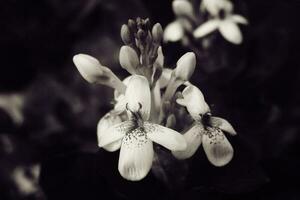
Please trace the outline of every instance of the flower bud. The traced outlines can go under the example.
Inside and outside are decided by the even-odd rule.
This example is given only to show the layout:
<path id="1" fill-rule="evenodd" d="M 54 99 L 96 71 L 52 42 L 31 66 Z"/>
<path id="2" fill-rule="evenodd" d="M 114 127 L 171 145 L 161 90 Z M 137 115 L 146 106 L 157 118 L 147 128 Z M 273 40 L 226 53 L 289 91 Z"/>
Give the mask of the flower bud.
<path id="1" fill-rule="evenodd" d="M 139 60 L 137 53 L 136 54 L 135 50 L 128 46 L 122 46 L 120 50 L 119 59 L 120 65 L 130 73 L 132 74 L 136 74 L 136 70 L 138 67 L 140 63 Z"/>
<path id="2" fill-rule="evenodd" d="M 73 57 L 73 61 L 78 70 L 84 79 L 91 83 L 93 83 L 97 81 L 99 76 L 103 76 L 103 67 L 97 59 L 91 56 L 84 54 L 78 54 Z"/>
<path id="3" fill-rule="evenodd" d="M 153 41 L 158 44 L 160 44 L 161 41 L 163 37 L 163 30 L 161 25 L 159 24 L 161 23 L 157 23 L 153 26 L 152 31 Z"/>
<path id="4" fill-rule="evenodd" d="M 175 76 L 180 79 L 184 81 L 190 80 L 189 79 L 193 73 L 195 69 L 196 61 L 196 57 L 194 53 L 193 52 L 189 52 L 185 54 L 177 61 L 177 65 L 175 69 Z"/>
<path id="5" fill-rule="evenodd" d="M 127 25 L 125 24 L 123 24 L 121 28 L 121 36 L 122 40 L 126 45 L 131 43 L 132 42 L 131 39 L 131 34 L 129 29 Z"/>
<path id="6" fill-rule="evenodd" d="M 208 112 L 210 112 L 210 109 L 206 102 L 202 93 L 196 86 L 190 85 L 185 88 L 182 93 L 183 97 L 183 99 L 177 99 L 176 102 L 181 105 L 186 107 L 189 113 L 193 118 L 194 120 L 199 121 L 201 118 L 201 116 Z"/>
<path id="7" fill-rule="evenodd" d="M 185 0 L 175 0 L 175 2 L 174 0 L 172 4 L 173 12 L 174 12 L 176 16 L 187 16 L 192 19 L 194 18 L 194 11 L 192 5 L 189 1 Z"/>

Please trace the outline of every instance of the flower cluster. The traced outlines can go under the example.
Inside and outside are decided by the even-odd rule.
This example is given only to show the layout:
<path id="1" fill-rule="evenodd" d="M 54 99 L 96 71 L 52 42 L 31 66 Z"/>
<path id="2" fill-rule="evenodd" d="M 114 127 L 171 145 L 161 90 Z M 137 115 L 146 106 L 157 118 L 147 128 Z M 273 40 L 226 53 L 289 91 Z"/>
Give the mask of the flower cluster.
<path id="1" fill-rule="evenodd" d="M 82 54 L 75 55 L 73 60 L 82 77 L 91 83 L 97 83 L 106 85 L 114 89 L 115 107 L 99 120 L 97 130 L 98 146 L 112 152 L 120 149 L 118 169 L 120 173 L 125 179 L 135 181 L 143 179 L 150 171 L 154 157 L 156 144 L 160 145 L 170 150 L 177 159 L 185 159 L 192 156 L 202 142 L 206 154 L 210 162 L 216 166 L 222 166 L 228 163 L 233 155 L 233 149 L 222 131 L 227 132 L 232 135 L 237 134 L 230 124 L 224 119 L 211 116 L 210 109 L 200 90 L 189 82 L 196 65 L 196 58 L 194 53 L 190 52 L 186 53 L 178 60 L 174 69 L 164 67 L 164 56 L 160 44 L 163 37 L 162 26 L 158 23 L 151 27 L 149 20 L 138 19 L 129 21 L 121 27 L 121 37 L 125 45 L 120 48 L 119 61 L 121 66 L 131 74 L 122 81 L 107 67 L 103 66 L 98 60 L 88 55 Z M 186 87 L 181 93 L 178 89 L 182 84 Z M 193 118 L 194 122 L 187 120 Z M 177 123 L 175 122 L 187 122 L 191 123 Z M 188 130 L 183 134 L 184 130 Z"/>
<path id="2" fill-rule="evenodd" d="M 187 35 L 192 35 L 195 39 L 202 38 L 207 35 L 216 30 L 218 30 L 225 39 L 230 42 L 234 44 L 240 44 L 242 41 L 242 34 L 237 24 L 248 24 L 247 19 L 240 15 L 233 14 L 233 3 L 229 0 L 203 0 L 201 1 L 199 9 L 193 9 L 198 6 L 192 4 L 189 0 L 174 0 L 172 3 L 172 7 L 177 19 L 166 27 L 164 35 L 164 40 L 173 42 L 181 40 L 187 40 Z M 208 20 L 206 21 L 203 20 L 203 13 L 208 13 Z"/>

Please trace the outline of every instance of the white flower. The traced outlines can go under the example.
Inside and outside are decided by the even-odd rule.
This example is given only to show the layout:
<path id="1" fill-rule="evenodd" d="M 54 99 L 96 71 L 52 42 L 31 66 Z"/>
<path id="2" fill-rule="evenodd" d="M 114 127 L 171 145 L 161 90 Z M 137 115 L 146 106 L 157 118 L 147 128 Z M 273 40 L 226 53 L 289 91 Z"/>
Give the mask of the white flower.
<path id="1" fill-rule="evenodd" d="M 195 121 L 195 125 L 194 125 L 184 134 L 187 144 L 186 150 L 182 151 L 174 151 L 172 152 L 175 157 L 179 159 L 184 159 L 189 158 L 197 151 L 202 141 L 203 147 L 208 159 L 213 165 L 218 166 L 222 166 L 227 164 L 232 159 L 233 155 L 233 149 L 231 145 L 225 136 L 223 132 L 224 131 L 232 135 L 236 135 L 236 132 L 229 122 L 227 120 L 217 117 L 211 116 L 209 107 L 205 101 L 204 97 L 201 91 L 196 87 L 192 85 L 188 85 L 182 92 L 183 98 L 176 100 L 178 104 L 186 107 L 189 113 Z"/>
<path id="2" fill-rule="evenodd" d="M 166 42 L 170 41 L 171 42 L 175 42 L 180 40 L 183 39 L 184 35 L 185 35 L 185 31 L 192 31 L 192 25 L 190 21 L 188 20 L 195 20 L 194 10 L 192 5 L 189 1 L 185 0 L 174 0 L 172 3 L 172 8 L 177 18 L 177 19 L 166 26 L 164 33 L 164 41 Z"/>
<path id="3" fill-rule="evenodd" d="M 186 147 L 186 142 L 181 134 L 171 129 L 155 124 L 148 122 L 150 116 L 151 100 L 149 84 L 145 77 L 137 75 L 133 75 L 129 80 L 125 95 L 127 102 L 127 111 L 129 116 L 129 120 L 112 126 L 103 132 L 99 144 L 100 148 L 116 142 L 121 141 L 121 147 L 119 159 L 119 164 L 118 168 L 121 175 L 126 179 L 134 181 L 140 180 L 145 177 L 151 168 L 154 154 L 152 142 L 155 142 L 173 151 L 183 151 Z"/>
<path id="4" fill-rule="evenodd" d="M 202 11 L 207 10 L 211 15 L 216 16 L 218 15 L 221 10 L 225 11 L 226 12 L 231 12 L 233 9 L 233 4 L 228 0 L 202 0 L 201 4 L 200 5 L 200 10 Z"/>
<path id="5" fill-rule="evenodd" d="M 193 34 L 195 38 L 199 38 L 203 37 L 212 32 L 216 30 L 219 30 L 221 34 L 225 39 L 234 44 L 240 44 L 242 41 L 242 34 L 237 24 L 239 23 L 242 24 L 248 24 L 247 20 L 243 16 L 237 15 L 226 14 L 224 18 L 213 18 L 196 28 Z"/>

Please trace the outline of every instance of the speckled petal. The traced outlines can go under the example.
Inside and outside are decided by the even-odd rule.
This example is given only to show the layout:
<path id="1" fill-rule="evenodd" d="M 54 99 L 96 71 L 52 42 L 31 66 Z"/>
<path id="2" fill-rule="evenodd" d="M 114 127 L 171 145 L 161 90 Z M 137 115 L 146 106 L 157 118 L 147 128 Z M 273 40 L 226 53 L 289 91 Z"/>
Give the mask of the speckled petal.
<path id="1" fill-rule="evenodd" d="M 123 138 L 127 132 L 131 129 L 133 125 L 131 121 L 126 121 L 109 127 L 108 129 L 102 131 L 101 136 L 98 142 L 98 146 L 101 147 L 102 147 L 106 146 Z"/>
<path id="2" fill-rule="evenodd" d="M 144 122 L 144 127 L 147 133 L 149 139 L 150 139 L 154 142 L 159 144 L 172 151 L 180 151 L 185 150 L 187 145 L 183 135 L 182 135 L 176 131 L 171 129 L 157 124 L 153 124 L 148 122 Z"/>
<path id="3" fill-rule="evenodd" d="M 172 154 L 178 159 L 186 159 L 192 157 L 197 150 L 201 144 L 202 136 L 202 134 L 204 130 L 202 126 L 197 124 L 191 128 L 185 133 L 183 135 L 186 141 L 187 145 L 187 146 L 186 150 L 182 151 L 173 151 Z"/>
<path id="4" fill-rule="evenodd" d="M 236 23 L 229 19 L 228 19 L 221 21 L 219 28 L 220 32 L 225 39 L 234 44 L 238 44 L 242 43 L 243 37 L 242 39 L 242 34 L 239 28 Z"/>
<path id="5" fill-rule="evenodd" d="M 119 159 L 119 163 L 118 168 L 121 176 L 128 180 L 135 181 L 141 180 L 147 175 L 151 168 L 154 154 L 152 141 L 148 139 L 146 134 L 142 128 L 137 128 L 130 132 L 126 134 L 126 135 L 123 139 Z"/>
<path id="6" fill-rule="evenodd" d="M 229 163 L 233 157 L 234 151 L 231 145 L 223 133 L 219 128 L 209 128 L 209 129 L 202 137 L 202 141 L 203 147 L 209 161 L 215 166 L 220 167 L 225 165 Z"/>
<path id="7" fill-rule="evenodd" d="M 138 75 L 134 75 L 130 78 L 125 94 L 125 96 L 128 103 L 129 114 L 132 112 L 138 112 L 142 115 L 143 119 L 144 120 L 148 120 L 150 116 L 151 101 L 151 97 L 149 84 L 147 79 L 143 76 Z"/>
<path id="8" fill-rule="evenodd" d="M 217 127 L 226 132 L 230 134 L 231 135 L 236 135 L 237 133 L 234 129 L 232 125 L 226 120 L 222 118 L 218 117 L 211 117 L 211 122 L 214 127 Z"/>

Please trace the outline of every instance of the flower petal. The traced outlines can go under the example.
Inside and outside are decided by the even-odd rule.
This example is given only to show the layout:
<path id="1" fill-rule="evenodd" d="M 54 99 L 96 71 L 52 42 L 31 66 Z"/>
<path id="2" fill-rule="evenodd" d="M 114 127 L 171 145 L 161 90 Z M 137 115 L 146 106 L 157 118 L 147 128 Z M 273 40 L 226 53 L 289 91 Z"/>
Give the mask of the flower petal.
<path id="1" fill-rule="evenodd" d="M 212 126 L 219 128 L 224 131 L 230 134 L 231 135 L 237 135 L 237 133 L 234 129 L 232 125 L 226 120 L 222 118 L 218 117 L 211 117 L 211 122 Z"/>
<path id="2" fill-rule="evenodd" d="M 248 24 L 248 20 L 244 17 L 240 15 L 232 15 L 231 18 L 235 23 L 238 23 L 247 25 Z"/>
<path id="3" fill-rule="evenodd" d="M 176 68 L 174 70 L 175 76 L 181 80 L 185 81 L 189 80 L 189 79 L 192 75 L 195 69 L 196 63 L 196 57 L 194 53 L 192 52 L 188 52 L 179 58 L 179 59 L 176 64 Z"/>
<path id="4" fill-rule="evenodd" d="M 210 112 L 210 108 L 209 107 L 205 101 L 204 97 L 202 93 L 197 87 L 193 85 L 189 85 L 182 91 L 183 99 L 177 99 L 176 102 L 181 105 L 186 107 L 189 113 L 193 118 L 195 121 L 200 120 L 201 116 L 199 115 L 202 115 L 208 112 Z"/>
<path id="5" fill-rule="evenodd" d="M 233 157 L 234 150 L 233 149 L 231 145 L 223 133 L 219 128 L 209 128 L 209 129 L 204 135 L 203 133 L 202 139 L 203 147 L 209 161 L 215 166 L 220 167 L 225 165 L 230 162 Z"/>
<path id="6" fill-rule="evenodd" d="M 178 159 L 186 159 L 192 157 L 197 150 L 201 144 L 202 137 L 202 133 L 204 130 L 202 126 L 197 124 L 191 128 L 185 133 L 183 135 L 187 143 L 187 147 L 186 150 L 182 151 L 172 151 L 172 154 Z"/>
<path id="7" fill-rule="evenodd" d="M 151 97 L 149 84 L 147 79 L 143 76 L 138 75 L 134 75 L 130 78 L 125 94 L 126 100 L 127 98 L 129 112 L 127 113 L 131 114 L 131 112 L 139 112 L 142 116 L 144 120 L 148 120 L 150 116 L 151 101 Z"/>
<path id="8" fill-rule="evenodd" d="M 182 39 L 184 34 L 184 30 L 180 22 L 178 21 L 174 21 L 167 25 L 164 32 L 164 41 L 167 42 L 169 41 L 174 42 L 178 41 Z"/>
<path id="9" fill-rule="evenodd" d="M 164 63 L 164 56 L 162 51 L 162 47 L 160 45 L 157 51 L 157 55 L 158 54 L 156 59 L 153 65 L 159 67 L 163 67 Z"/>
<path id="10" fill-rule="evenodd" d="M 236 23 L 228 19 L 221 21 L 219 28 L 220 32 L 225 39 L 234 44 L 240 44 L 242 41 L 242 35 L 240 30 Z"/>
<path id="11" fill-rule="evenodd" d="M 148 139 L 145 132 L 141 128 L 137 128 L 127 134 L 123 139 L 120 153 L 119 160 L 118 168 L 120 173 L 125 179 L 133 181 L 137 181 L 143 179 L 147 175 L 151 168 L 154 154 L 152 141 Z"/>
<path id="12" fill-rule="evenodd" d="M 164 88 L 168 85 L 170 78 L 171 80 L 171 75 L 173 71 L 173 70 L 168 68 L 164 68 L 162 73 L 159 79 L 160 88 Z"/>
<path id="13" fill-rule="evenodd" d="M 174 12 L 176 16 L 180 17 L 184 16 L 188 16 L 190 19 L 194 19 L 195 15 L 194 17 L 194 10 L 192 5 L 189 1 L 183 0 L 175 0 L 172 2 L 172 6 L 173 12 Z"/>
<path id="14" fill-rule="evenodd" d="M 97 128 L 97 135 L 98 141 L 100 141 L 103 135 L 108 128 L 114 125 L 121 123 L 122 121 L 120 116 L 113 114 L 110 112 L 108 113 L 102 117 L 98 123 Z M 121 145 L 121 140 L 117 140 L 116 142 L 113 142 L 105 146 L 103 146 L 104 149 L 111 152 L 119 149 Z"/>
<path id="15" fill-rule="evenodd" d="M 100 140 L 98 141 L 98 145 L 99 147 L 103 147 L 119 140 L 124 137 L 127 132 L 133 127 L 133 123 L 130 121 L 126 121 L 109 127 L 108 129 L 104 130 L 101 134 Z"/>
<path id="16" fill-rule="evenodd" d="M 204 23 L 198 27 L 197 27 L 193 33 L 193 34 L 195 38 L 199 38 L 203 37 L 216 30 L 220 24 L 220 20 L 216 19 L 211 19 L 213 20 L 210 20 Z"/>
<path id="17" fill-rule="evenodd" d="M 147 133 L 148 138 L 157 143 L 172 151 L 180 151 L 185 150 L 187 145 L 185 140 L 183 136 L 179 133 L 178 132 L 171 129 L 157 124 L 153 124 L 148 122 L 144 122 L 144 127 Z"/>

